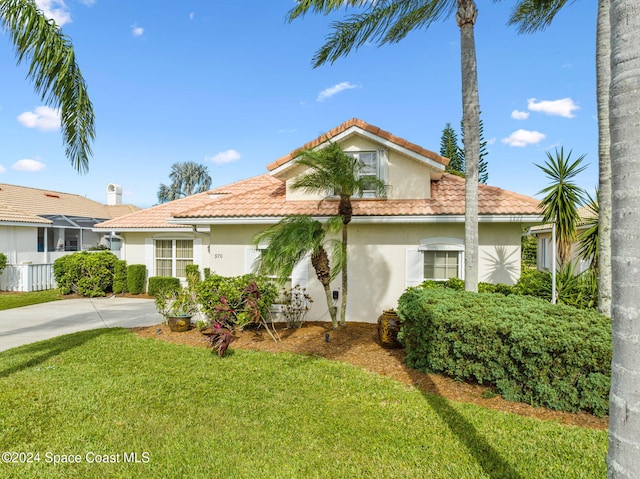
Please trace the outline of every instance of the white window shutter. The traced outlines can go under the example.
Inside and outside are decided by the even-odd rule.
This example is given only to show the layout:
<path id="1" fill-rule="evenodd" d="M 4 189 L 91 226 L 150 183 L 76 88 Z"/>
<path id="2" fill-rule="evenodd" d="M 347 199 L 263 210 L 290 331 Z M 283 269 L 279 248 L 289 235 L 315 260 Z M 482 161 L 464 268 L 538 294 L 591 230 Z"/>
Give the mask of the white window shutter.
<path id="1" fill-rule="evenodd" d="M 260 251 L 256 247 L 252 246 L 246 246 L 245 249 L 245 261 L 244 274 L 248 274 L 253 272 L 254 265 L 260 255 Z"/>
<path id="2" fill-rule="evenodd" d="M 154 256 L 154 242 L 153 238 L 145 238 L 144 257 L 145 255 L 145 265 L 146 265 L 149 277 L 156 276 Z"/>
<path id="3" fill-rule="evenodd" d="M 386 185 L 388 185 L 388 161 L 387 150 L 382 149 L 378 151 L 378 165 L 379 179 Z"/>
<path id="4" fill-rule="evenodd" d="M 199 266 L 202 266 L 203 250 L 202 238 L 195 238 L 194 241 L 193 246 L 194 244 L 193 251 L 193 263 Z"/>
<path id="5" fill-rule="evenodd" d="M 423 282 L 424 270 L 424 264 L 423 253 L 416 247 L 406 248 L 405 267 L 405 288 L 418 285 Z"/>
<path id="6" fill-rule="evenodd" d="M 292 280 L 291 284 L 293 288 L 298 284 L 303 288 L 308 288 L 309 278 L 308 280 L 309 268 L 309 264 L 310 262 L 309 255 L 305 255 L 305 257 L 293 268 L 292 275 Z"/>

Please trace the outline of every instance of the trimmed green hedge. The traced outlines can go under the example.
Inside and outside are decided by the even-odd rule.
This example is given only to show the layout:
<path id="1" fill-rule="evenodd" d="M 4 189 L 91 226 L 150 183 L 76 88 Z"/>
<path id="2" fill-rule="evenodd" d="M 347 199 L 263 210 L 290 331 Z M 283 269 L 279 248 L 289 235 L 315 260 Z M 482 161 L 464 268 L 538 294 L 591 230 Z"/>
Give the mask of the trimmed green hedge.
<path id="1" fill-rule="evenodd" d="M 179 278 L 172 277 L 168 276 L 155 276 L 149 278 L 148 283 L 148 295 L 156 297 L 162 293 L 166 293 L 175 292 L 179 291 L 181 286 Z"/>
<path id="2" fill-rule="evenodd" d="M 114 294 L 119 294 L 128 292 L 127 285 L 127 264 L 125 260 L 117 260 L 115 264 L 114 272 L 113 291 Z"/>
<path id="3" fill-rule="evenodd" d="M 134 295 L 141 294 L 145 292 L 146 275 L 146 266 L 143 264 L 134 264 L 127 267 L 127 287 L 129 292 Z"/>
<path id="4" fill-rule="evenodd" d="M 114 277 L 115 265 L 118 260 L 114 254 L 106 251 L 96 252 L 82 251 L 60 257 L 54 263 L 54 277 L 62 294 L 76 293 L 90 297 L 103 296 L 112 291 Z"/>
<path id="5" fill-rule="evenodd" d="M 599 416 L 607 414 L 611 358 L 611 319 L 592 311 L 582 310 L 563 305 L 553 305 L 541 299 L 514 295 L 482 294 L 438 288 L 417 288 L 408 288 L 399 300 L 398 312 L 404 322 L 401 338 L 406 347 L 408 365 L 420 371 L 442 373 L 457 379 L 494 386 L 505 399 L 571 412 L 586 411 Z"/>

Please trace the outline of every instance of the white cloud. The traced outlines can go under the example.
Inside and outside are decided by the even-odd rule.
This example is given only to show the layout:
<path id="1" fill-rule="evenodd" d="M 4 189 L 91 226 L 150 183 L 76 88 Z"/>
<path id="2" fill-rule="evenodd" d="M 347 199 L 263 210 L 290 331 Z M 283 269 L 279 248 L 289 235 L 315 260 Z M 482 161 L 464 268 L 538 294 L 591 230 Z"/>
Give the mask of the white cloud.
<path id="1" fill-rule="evenodd" d="M 561 116 L 567 118 L 573 118 L 574 116 L 573 111 L 581 108 L 575 104 L 571 98 L 567 97 L 559 100 L 546 100 L 538 101 L 534 98 L 528 99 L 528 109 L 532 111 L 542 112 L 548 115 L 557 116 Z"/>
<path id="2" fill-rule="evenodd" d="M 211 156 L 205 158 L 206 161 L 210 161 L 218 165 L 222 164 L 231 163 L 236 161 L 240 159 L 241 157 L 240 153 L 233 149 L 229 149 L 225 151 L 220 152 L 215 155 Z"/>
<path id="3" fill-rule="evenodd" d="M 62 26 L 72 21 L 70 12 L 64 1 L 65 0 L 36 0 L 37 7 L 42 10 L 45 16 L 46 17 L 55 21 L 57 25 Z"/>
<path id="4" fill-rule="evenodd" d="M 189 14 L 189 18 L 190 20 L 194 20 L 195 14 L 194 12 L 190 12 Z"/>
<path id="5" fill-rule="evenodd" d="M 488 138 L 487 143 L 489 145 L 491 145 L 495 143 L 497 139 L 494 137 L 489 139 Z"/>
<path id="6" fill-rule="evenodd" d="M 42 170 L 46 168 L 45 164 L 39 161 L 31 159 L 21 159 L 12 165 L 12 169 L 19 171 L 25 171 L 34 172 Z"/>
<path id="7" fill-rule="evenodd" d="M 144 28 L 142 27 L 140 27 L 135 24 L 131 26 L 131 31 L 133 36 L 135 37 L 139 37 L 143 35 L 144 33 Z"/>
<path id="8" fill-rule="evenodd" d="M 358 88 L 358 85 L 353 84 L 349 82 L 342 82 L 327 88 L 321 91 L 318 95 L 316 101 L 321 102 L 345 90 L 353 89 Z"/>
<path id="9" fill-rule="evenodd" d="M 1 165 L 0 166 L 0 173 L 2 173 L 6 172 L 6 168 Z"/>
<path id="10" fill-rule="evenodd" d="M 522 111 L 517 110 L 513 110 L 511 114 L 511 118 L 518 120 L 527 120 L 530 114 L 531 113 Z"/>
<path id="11" fill-rule="evenodd" d="M 501 140 L 504 143 L 514 147 L 523 147 L 534 144 L 538 143 L 544 139 L 546 135 L 540 132 L 536 131 L 531 131 L 520 129 L 511 134 L 510 136 Z"/>
<path id="12" fill-rule="evenodd" d="M 60 110 L 51 108 L 47 106 L 40 106 L 35 108 L 33 112 L 22 112 L 17 118 L 20 123 L 26 127 L 31 128 L 35 128 L 44 131 L 51 131 L 59 129 L 60 125 Z"/>

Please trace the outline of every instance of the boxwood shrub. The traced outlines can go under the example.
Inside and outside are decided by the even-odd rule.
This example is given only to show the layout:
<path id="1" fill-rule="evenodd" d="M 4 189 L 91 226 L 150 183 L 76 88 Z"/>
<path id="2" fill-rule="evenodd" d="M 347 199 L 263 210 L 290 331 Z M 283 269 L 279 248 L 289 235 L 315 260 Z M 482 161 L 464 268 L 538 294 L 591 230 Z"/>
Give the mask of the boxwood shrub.
<path id="1" fill-rule="evenodd" d="M 506 400 L 523 402 L 569 412 L 585 411 L 600 416 L 607 414 L 611 358 L 611 319 L 590 310 L 581 310 L 565 305 L 553 305 L 541 299 L 515 295 L 483 294 L 439 288 L 425 288 L 417 287 L 408 289 L 399 299 L 398 312 L 404 322 L 401 338 L 406 347 L 408 365 L 421 371 L 441 373 L 457 379 L 493 386 Z"/>
<path id="2" fill-rule="evenodd" d="M 143 264 L 134 264 L 127 267 L 127 287 L 129 292 L 134 295 L 141 294 L 145 292 L 146 275 L 146 266 Z"/>
<path id="3" fill-rule="evenodd" d="M 180 289 L 180 282 L 179 278 L 172 277 L 168 276 L 155 276 L 149 278 L 148 283 L 148 295 L 156 297 L 162 293 L 169 293 L 173 291 L 176 292 Z"/>
<path id="4" fill-rule="evenodd" d="M 81 295 L 90 297 L 103 296 L 112 291 L 114 277 L 115 265 L 118 260 L 114 254 L 108 251 L 94 252 L 83 251 L 63 256 L 55 260 L 53 267 L 55 279 L 62 294 L 76 293 Z"/>
<path id="5" fill-rule="evenodd" d="M 113 293 L 118 294 L 125 293 L 128 291 L 127 286 L 127 264 L 125 260 L 116 260 L 114 270 Z"/>

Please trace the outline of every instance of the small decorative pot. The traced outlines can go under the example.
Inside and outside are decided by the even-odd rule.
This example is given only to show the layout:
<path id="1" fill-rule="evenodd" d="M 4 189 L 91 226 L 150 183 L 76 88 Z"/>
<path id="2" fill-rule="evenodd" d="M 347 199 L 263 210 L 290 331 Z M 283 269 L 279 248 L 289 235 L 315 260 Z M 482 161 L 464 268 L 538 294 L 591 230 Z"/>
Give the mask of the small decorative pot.
<path id="1" fill-rule="evenodd" d="M 191 321 L 191 315 L 183 315 L 179 316 L 167 316 L 167 322 L 169 326 L 171 331 L 176 332 L 184 332 L 189 330 Z"/>
<path id="2" fill-rule="evenodd" d="M 388 348 L 401 348 L 402 346 L 397 338 L 402 322 L 396 312 L 392 310 L 385 310 L 378 318 L 377 325 L 378 335 L 383 347 Z"/>

